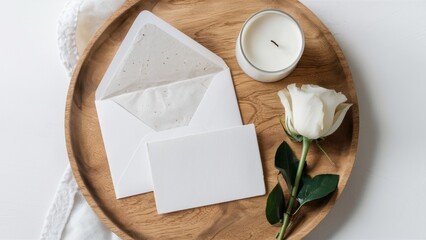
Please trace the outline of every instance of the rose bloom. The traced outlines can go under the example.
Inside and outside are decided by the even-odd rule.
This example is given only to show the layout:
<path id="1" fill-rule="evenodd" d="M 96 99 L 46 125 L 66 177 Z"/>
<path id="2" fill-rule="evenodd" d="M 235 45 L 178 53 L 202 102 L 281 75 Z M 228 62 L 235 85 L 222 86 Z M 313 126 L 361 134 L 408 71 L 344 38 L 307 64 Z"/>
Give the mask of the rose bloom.
<path id="1" fill-rule="evenodd" d="M 325 137 L 335 132 L 342 122 L 348 110 L 353 104 L 344 103 L 348 100 L 345 95 L 339 92 L 314 85 L 303 85 L 299 89 L 295 84 L 287 85 L 287 89 L 280 90 L 278 93 L 285 110 L 285 127 L 287 132 L 292 136 L 303 136 L 310 139 L 316 139 Z"/>

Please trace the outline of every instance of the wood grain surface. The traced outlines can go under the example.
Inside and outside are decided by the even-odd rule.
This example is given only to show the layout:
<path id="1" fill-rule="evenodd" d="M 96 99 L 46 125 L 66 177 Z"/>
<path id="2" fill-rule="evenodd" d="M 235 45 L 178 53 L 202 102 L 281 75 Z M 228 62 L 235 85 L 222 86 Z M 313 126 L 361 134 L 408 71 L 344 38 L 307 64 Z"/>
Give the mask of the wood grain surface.
<path id="1" fill-rule="evenodd" d="M 267 192 L 271 191 L 276 182 L 276 171 L 274 167 L 274 155 L 277 148 L 283 140 L 289 141 L 279 123 L 279 117 L 284 111 L 276 94 L 277 91 L 294 82 L 298 84 L 311 83 L 342 91 L 353 105 L 339 130 L 324 141 L 323 146 L 336 164 L 331 164 L 315 146 L 310 149 L 307 162 L 308 173 L 314 175 L 321 173 L 335 173 L 341 175 L 337 192 L 324 200 L 317 201 L 302 209 L 293 222 L 287 235 L 289 239 L 301 239 L 313 229 L 328 213 L 342 192 L 348 180 L 355 159 L 358 137 L 358 108 L 356 95 L 349 67 L 337 43 L 328 30 L 315 15 L 299 2 L 290 0 L 192 0 L 138 1 L 132 0 L 125 3 L 123 7 L 111 17 L 90 42 L 88 47 L 81 57 L 71 81 L 67 100 L 65 121 L 66 139 L 70 162 L 77 182 L 88 202 L 105 225 L 124 239 L 273 239 L 280 227 L 268 225 L 264 212 L 267 195 L 259 197 L 161 215 L 156 214 L 154 195 L 150 193 L 117 200 L 115 196 L 94 102 L 95 91 L 120 44 L 138 13 L 146 8 L 194 39 L 224 59 L 231 70 L 241 112 L 244 124 L 255 123 L 260 148 Z M 252 80 L 242 72 L 237 63 L 234 52 L 236 39 L 243 22 L 253 13 L 265 8 L 276 8 L 286 11 L 299 21 L 305 33 L 306 44 L 304 53 L 295 71 L 284 80 L 274 83 L 262 83 Z M 300 156 L 301 145 L 290 143 L 297 156 Z"/>

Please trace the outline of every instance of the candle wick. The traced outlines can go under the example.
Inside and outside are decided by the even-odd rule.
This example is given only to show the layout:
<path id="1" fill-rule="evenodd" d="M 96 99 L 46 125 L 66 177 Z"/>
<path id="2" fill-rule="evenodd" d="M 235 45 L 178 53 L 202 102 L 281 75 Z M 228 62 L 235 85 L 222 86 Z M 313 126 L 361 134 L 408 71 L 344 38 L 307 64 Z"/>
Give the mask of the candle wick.
<path id="1" fill-rule="evenodd" d="M 278 47 L 280 46 L 273 40 L 270 41 Z"/>

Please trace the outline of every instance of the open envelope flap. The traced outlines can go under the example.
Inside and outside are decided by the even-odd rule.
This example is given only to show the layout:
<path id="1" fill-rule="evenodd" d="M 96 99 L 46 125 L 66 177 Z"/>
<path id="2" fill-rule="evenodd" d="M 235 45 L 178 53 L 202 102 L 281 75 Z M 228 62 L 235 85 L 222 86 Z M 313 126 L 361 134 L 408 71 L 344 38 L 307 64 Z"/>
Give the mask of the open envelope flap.
<path id="1" fill-rule="evenodd" d="M 150 127 L 157 131 L 160 131 L 183 126 L 187 126 L 204 95 L 214 75 L 206 75 L 203 76 L 156 87 L 152 87 L 145 90 L 124 94 L 111 98 L 114 101 L 131 113 Z"/>
<path id="2" fill-rule="evenodd" d="M 211 74 L 228 68 L 222 59 L 195 41 L 163 21 L 148 11 L 143 11 L 137 18 L 125 38 L 96 91 L 96 99 L 107 99 L 121 94 L 143 90 L 148 88 Z"/>

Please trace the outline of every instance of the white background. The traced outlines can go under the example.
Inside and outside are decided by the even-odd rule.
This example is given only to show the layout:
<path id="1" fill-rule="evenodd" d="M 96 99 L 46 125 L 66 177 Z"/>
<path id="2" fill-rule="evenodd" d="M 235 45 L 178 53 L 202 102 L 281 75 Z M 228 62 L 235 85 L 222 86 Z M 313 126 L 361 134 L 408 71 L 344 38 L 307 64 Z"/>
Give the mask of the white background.
<path id="1" fill-rule="evenodd" d="M 426 30 L 426 1 L 416 0 L 361 1 L 349 0 L 302 0 L 327 25 L 341 46 L 350 64 L 358 94 L 360 109 L 361 123 L 358 156 L 351 177 L 342 196 L 326 218 L 306 239 L 426 239 L 426 134 Z M 56 39 L 57 19 L 66 0 L 24 1 L 26 0 L 4 1 L 0 17 L 0 84 L 0 239 L 37 239 L 40 233 L 43 220 L 51 202 L 59 180 L 67 164 L 63 125 L 64 109 L 68 79 L 60 62 Z"/>

